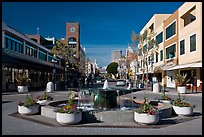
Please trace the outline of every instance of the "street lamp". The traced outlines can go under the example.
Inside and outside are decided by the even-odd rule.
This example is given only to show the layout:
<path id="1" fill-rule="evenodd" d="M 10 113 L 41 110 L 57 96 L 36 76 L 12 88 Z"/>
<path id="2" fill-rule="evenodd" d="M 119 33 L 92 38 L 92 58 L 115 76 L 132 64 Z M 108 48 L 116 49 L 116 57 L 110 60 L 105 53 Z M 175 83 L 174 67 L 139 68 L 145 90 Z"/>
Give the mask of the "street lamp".
<path id="1" fill-rule="evenodd" d="M 54 53 L 53 58 L 55 59 L 52 59 L 52 63 L 54 64 L 53 74 L 54 72 L 54 92 L 56 90 L 56 86 L 55 81 L 56 83 L 55 74 L 56 70 L 55 67 L 55 63 L 57 63 L 56 56 Z"/>
<path id="2" fill-rule="evenodd" d="M 135 59 L 134 67 L 135 69 L 135 86 L 137 89 L 137 71 L 136 73 L 137 67 L 137 60 Z"/>

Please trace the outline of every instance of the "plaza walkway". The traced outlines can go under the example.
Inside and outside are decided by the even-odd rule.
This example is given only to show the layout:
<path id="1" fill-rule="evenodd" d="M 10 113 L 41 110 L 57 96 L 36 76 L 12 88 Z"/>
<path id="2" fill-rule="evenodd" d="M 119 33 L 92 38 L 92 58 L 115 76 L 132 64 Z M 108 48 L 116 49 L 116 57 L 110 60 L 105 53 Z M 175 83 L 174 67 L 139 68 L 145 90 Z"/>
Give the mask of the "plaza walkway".
<path id="1" fill-rule="evenodd" d="M 199 118 L 192 120 L 159 128 L 137 128 L 131 127 L 133 128 L 110 127 L 98 127 L 100 126 L 92 127 L 55 127 L 38 123 L 31 121 L 10 116 L 9 115 L 17 111 L 17 105 L 19 101 L 24 99 L 26 94 L 20 94 L 16 92 L 10 92 L 2 93 L 2 134 L 5 135 L 184 135 L 202 135 L 202 92 L 196 93 L 194 94 L 190 93 L 184 95 L 187 100 L 192 103 L 197 105 L 193 112 L 201 114 Z M 145 92 L 150 99 L 155 99 L 160 97 L 162 93 L 154 93 L 149 90 L 143 90 L 135 92 L 125 95 L 127 97 L 136 97 L 136 99 L 142 99 Z M 50 94 L 56 99 L 66 99 L 67 95 L 65 91 L 56 91 Z M 169 89 L 169 91 L 165 93 L 170 96 L 176 98 L 177 92 L 173 90 Z M 35 97 L 43 91 L 28 91 Z"/>

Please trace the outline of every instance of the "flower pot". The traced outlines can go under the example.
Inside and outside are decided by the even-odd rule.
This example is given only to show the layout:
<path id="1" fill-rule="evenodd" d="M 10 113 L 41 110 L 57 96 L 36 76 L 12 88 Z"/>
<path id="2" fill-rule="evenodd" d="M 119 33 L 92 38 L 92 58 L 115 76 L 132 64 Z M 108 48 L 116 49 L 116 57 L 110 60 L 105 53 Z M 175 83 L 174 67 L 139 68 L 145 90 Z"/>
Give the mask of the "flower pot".
<path id="1" fill-rule="evenodd" d="M 150 115 L 145 113 L 140 113 L 134 112 L 134 121 L 135 121 L 141 124 L 155 124 L 159 122 L 159 114 L 154 115 Z"/>
<path id="2" fill-rule="evenodd" d="M 162 103 L 167 103 L 171 104 L 171 100 L 158 100 Z"/>
<path id="3" fill-rule="evenodd" d="M 29 92 L 28 91 L 28 87 L 26 86 L 18 86 L 17 89 L 18 87 L 18 92 L 21 93 Z"/>
<path id="4" fill-rule="evenodd" d="M 28 115 L 35 114 L 39 112 L 39 105 L 35 105 L 28 107 L 18 105 L 18 113 L 24 115 Z"/>
<path id="5" fill-rule="evenodd" d="M 41 104 L 45 104 L 49 102 L 49 100 L 38 100 L 37 103 Z"/>
<path id="6" fill-rule="evenodd" d="M 71 114 L 65 113 L 61 113 L 57 112 L 56 114 L 56 118 L 57 122 L 58 122 L 63 125 L 70 124 L 75 124 L 79 123 L 82 119 L 82 112 L 81 111 L 78 113 L 69 113 Z"/>
<path id="7" fill-rule="evenodd" d="M 185 107 L 173 106 L 173 108 L 176 114 L 179 115 L 189 116 L 193 114 L 193 108 L 191 107 Z"/>
<path id="8" fill-rule="evenodd" d="M 177 89 L 179 93 L 184 94 L 186 93 L 186 86 L 178 86 Z"/>

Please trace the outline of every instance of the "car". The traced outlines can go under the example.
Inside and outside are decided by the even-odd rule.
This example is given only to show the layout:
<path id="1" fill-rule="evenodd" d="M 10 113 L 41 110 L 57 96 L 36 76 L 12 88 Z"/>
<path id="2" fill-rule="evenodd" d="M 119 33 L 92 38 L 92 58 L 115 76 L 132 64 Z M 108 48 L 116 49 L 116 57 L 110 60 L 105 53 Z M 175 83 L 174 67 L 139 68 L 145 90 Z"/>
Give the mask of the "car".
<path id="1" fill-rule="evenodd" d="M 108 82 L 116 82 L 116 80 L 111 78 L 110 78 L 106 80 L 108 80 Z"/>
<path id="2" fill-rule="evenodd" d="M 122 79 L 118 79 L 116 83 L 116 86 L 125 86 L 126 84 L 126 82 Z"/>
<path id="3" fill-rule="evenodd" d="M 99 78 L 96 78 L 96 83 L 99 83 L 103 81 Z"/>

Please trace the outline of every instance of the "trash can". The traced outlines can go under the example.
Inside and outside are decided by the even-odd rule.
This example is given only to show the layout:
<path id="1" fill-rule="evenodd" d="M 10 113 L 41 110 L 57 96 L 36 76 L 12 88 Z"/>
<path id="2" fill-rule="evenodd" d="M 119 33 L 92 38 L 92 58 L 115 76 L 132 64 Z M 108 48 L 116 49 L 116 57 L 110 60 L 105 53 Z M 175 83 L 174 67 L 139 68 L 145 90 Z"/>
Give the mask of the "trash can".
<path id="1" fill-rule="evenodd" d="M 54 86 L 53 82 L 48 82 L 46 88 L 46 92 L 53 92 L 54 90 Z"/>

